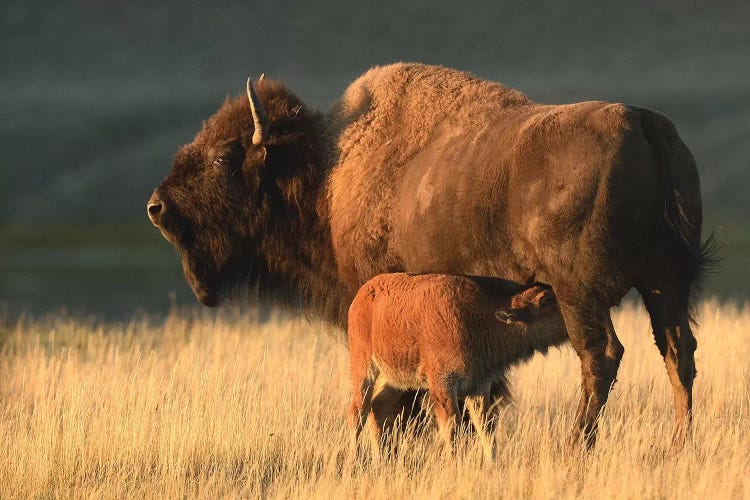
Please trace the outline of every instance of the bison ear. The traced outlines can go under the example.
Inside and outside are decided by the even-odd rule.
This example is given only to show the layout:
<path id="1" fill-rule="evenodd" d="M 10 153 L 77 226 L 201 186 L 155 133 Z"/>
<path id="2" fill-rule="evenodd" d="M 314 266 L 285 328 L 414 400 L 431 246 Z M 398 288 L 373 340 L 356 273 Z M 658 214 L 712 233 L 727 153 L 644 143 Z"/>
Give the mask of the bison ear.
<path id="1" fill-rule="evenodd" d="M 259 164 L 264 165 L 265 167 L 268 154 L 268 150 L 266 146 L 262 146 L 257 148 L 257 153 L 256 153 L 259 160 Z"/>
<path id="2" fill-rule="evenodd" d="M 247 150 L 245 159 L 243 165 L 243 169 L 247 172 L 253 171 L 254 173 L 259 174 L 262 172 L 266 165 L 267 159 L 267 148 L 264 146 L 250 146 Z"/>

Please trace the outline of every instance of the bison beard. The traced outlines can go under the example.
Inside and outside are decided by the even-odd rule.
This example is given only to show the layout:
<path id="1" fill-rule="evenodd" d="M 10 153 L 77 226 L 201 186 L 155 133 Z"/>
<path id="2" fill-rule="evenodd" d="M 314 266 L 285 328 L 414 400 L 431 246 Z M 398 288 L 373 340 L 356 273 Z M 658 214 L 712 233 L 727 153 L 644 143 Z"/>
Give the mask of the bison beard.
<path id="1" fill-rule="evenodd" d="M 203 304 L 216 305 L 236 286 L 255 287 L 263 295 L 285 304 L 303 304 L 327 320 L 344 327 L 347 307 L 360 285 L 376 274 L 397 271 L 484 275 L 524 282 L 532 278 L 553 286 L 573 347 L 581 359 L 582 389 L 572 441 L 593 443 L 598 418 L 616 374 L 623 351 L 608 314 L 632 286 L 640 292 L 652 321 L 655 339 L 666 364 L 675 395 L 676 443 L 686 439 L 691 419 L 695 340 L 691 330 L 690 307 L 705 266 L 712 261 L 711 243 L 700 245 L 702 219 L 699 181 L 695 162 L 668 118 L 653 111 L 617 104 L 590 102 L 559 106 L 536 104 L 520 92 L 451 69 L 417 64 L 398 64 L 372 69 L 352 84 L 328 114 L 312 111 L 278 81 L 259 81 L 257 92 L 248 80 L 247 96 L 226 101 L 192 141 L 178 151 L 171 171 L 148 202 L 148 216 L 182 255 L 187 279 Z"/>

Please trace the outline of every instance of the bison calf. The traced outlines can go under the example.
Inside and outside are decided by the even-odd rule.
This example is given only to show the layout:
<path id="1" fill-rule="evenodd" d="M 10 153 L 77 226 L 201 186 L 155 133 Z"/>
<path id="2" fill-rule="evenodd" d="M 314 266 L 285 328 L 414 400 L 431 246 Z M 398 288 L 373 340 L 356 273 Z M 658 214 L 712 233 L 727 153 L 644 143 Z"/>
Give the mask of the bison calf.
<path id="1" fill-rule="evenodd" d="M 506 372 L 512 365 L 567 340 L 567 333 L 554 295 L 549 287 L 542 285 L 527 286 L 495 278 L 433 274 L 423 275 L 395 273 L 376 276 L 360 288 L 349 309 L 348 332 L 353 392 L 350 410 L 350 424 L 353 429 L 355 451 L 367 417 L 371 420 L 373 447 L 378 452 L 386 419 L 391 415 L 392 406 L 404 390 L 428 389 L 434 404 L 433 408 L 442 437 L 451 450 L 456 430 L 462 419 L 459 402 L 464 399 L 471 420 L 479 435 L 488 458 L 495 458 L 495 441 L 496 399 L 507 390 Z M 373 397 L 376 381 L 385 388 Z"/>

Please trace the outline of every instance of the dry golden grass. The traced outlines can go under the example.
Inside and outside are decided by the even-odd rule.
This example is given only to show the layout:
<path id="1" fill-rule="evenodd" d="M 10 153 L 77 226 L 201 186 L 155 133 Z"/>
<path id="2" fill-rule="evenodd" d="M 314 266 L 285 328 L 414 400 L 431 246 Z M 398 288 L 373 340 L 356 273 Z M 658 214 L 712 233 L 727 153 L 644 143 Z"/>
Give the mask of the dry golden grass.
<path id="1" fill-rule="evenodd" d="M 126 325 L 105 325 L 62 317 L 24 321 L 4 328 L 0 360 L 0 497 L 308 497 L 560 497 L 741 497 L 750 495 L 750 307 L 739 308 L 709 302 L 702 307 L 695 400 L 696 416 L 693 442 L 679 454 L 669 454 L 668 443 L 672 426 L 671 391 L 661 359 L 651 337 L 644 310 L 628 305 L 615 312 L 615 323 L 626 350 L 619 378 L 604 417 L 597 448 L 589 454 L 570 454 L 563 446 L 571 422 L 579 377 L 577 359 L 567 346 L 516 370 L 513 380 L 517 401 L 502 415 L 497 463 L 483 465 L 478 444 L 456 459 L 446 458 L 434 431 L 424 438 L 404 437 L 406 450 L 391 462 L 368 467 L 348 461 L 349 437 L 344 418 L 348 401 L 347 354 L 343 345 L 318 325 L 276 316 L 263 324 L 241 315 L 177 311 L 160 325 L 141 319 Z"/>

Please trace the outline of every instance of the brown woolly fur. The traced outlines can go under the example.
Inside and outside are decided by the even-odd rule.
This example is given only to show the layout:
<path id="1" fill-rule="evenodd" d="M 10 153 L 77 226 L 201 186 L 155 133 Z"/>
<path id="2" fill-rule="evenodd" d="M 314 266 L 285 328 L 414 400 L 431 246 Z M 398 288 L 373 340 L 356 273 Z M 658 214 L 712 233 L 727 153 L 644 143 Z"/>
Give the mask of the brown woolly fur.
<path id="1" fill-rule="evenodd" d="M 499 279 L 443 275 L 416 275 L 395 273 L 379 275 L 364 284 L 356 295 L 349 310 L 348 334 L 353 394 L 349 414 L 355 451 L 360 434 L 369 418 L 376 453 L 384 442 L 383 431 L 391 424 L 404 390 L 429 389 L 440 433 L 449 449 L 453 449 L 455 433 L 462 421 L 460 401 L 464 401 L 472 422 L 483 443 L 486 459 L 493 460 L 495 456 L 495 412 L 501 397 L 507 394 L 507 371 L 513 364 L 529 359 L 536 352 L 542 352 L 567 340 L 567 332 L 553 293 L 548 287 L 537 285 L 529 287 Z M 383 382 L 374 394 L 379 377 Z"/>
<path id="2" fill-rule="evenodd" d="M 712 247 L 701 243 L 702 215 L 700 187 L 695 161 L 668 118 L 654 111 L 617 103 L 587 102 L 564 105 L 537 104 L 519 92 L 460 71 L 434 66 L 401 63 L 372 69 L 354 82 L 326 115 L 308 108 L 281 83 L 267 80 L 256 84 L 258 107 L 268 115 L 270 128 L 261 144 L 253 145 L 254 121 L 247 95 L 224 103 L 191 143 L 178 150 L 171 172 L 148 202 L 148 216 L 181 254 L 186 276 L 201 303 L 216 306 L 235 290 L 249 289 L 292 306 L 299 303 L 337 325 L 346 326 L 346 309 L 360 286 L 375 275 L 398 271 L 490 276 L 521 282 L 540 281 L 553 287 L 572 344 L 582 364 L 582 396 L 578 406 L 574 442 L 594 443 L 598 416 L 607 398 L 624 351 L 608 312 L 634 286 L 642 296 L 675 393 L 676 443 L 685 442 L 691 421 L 695 342 L 689 310 L 705 267 L 712 261 Z"/>

